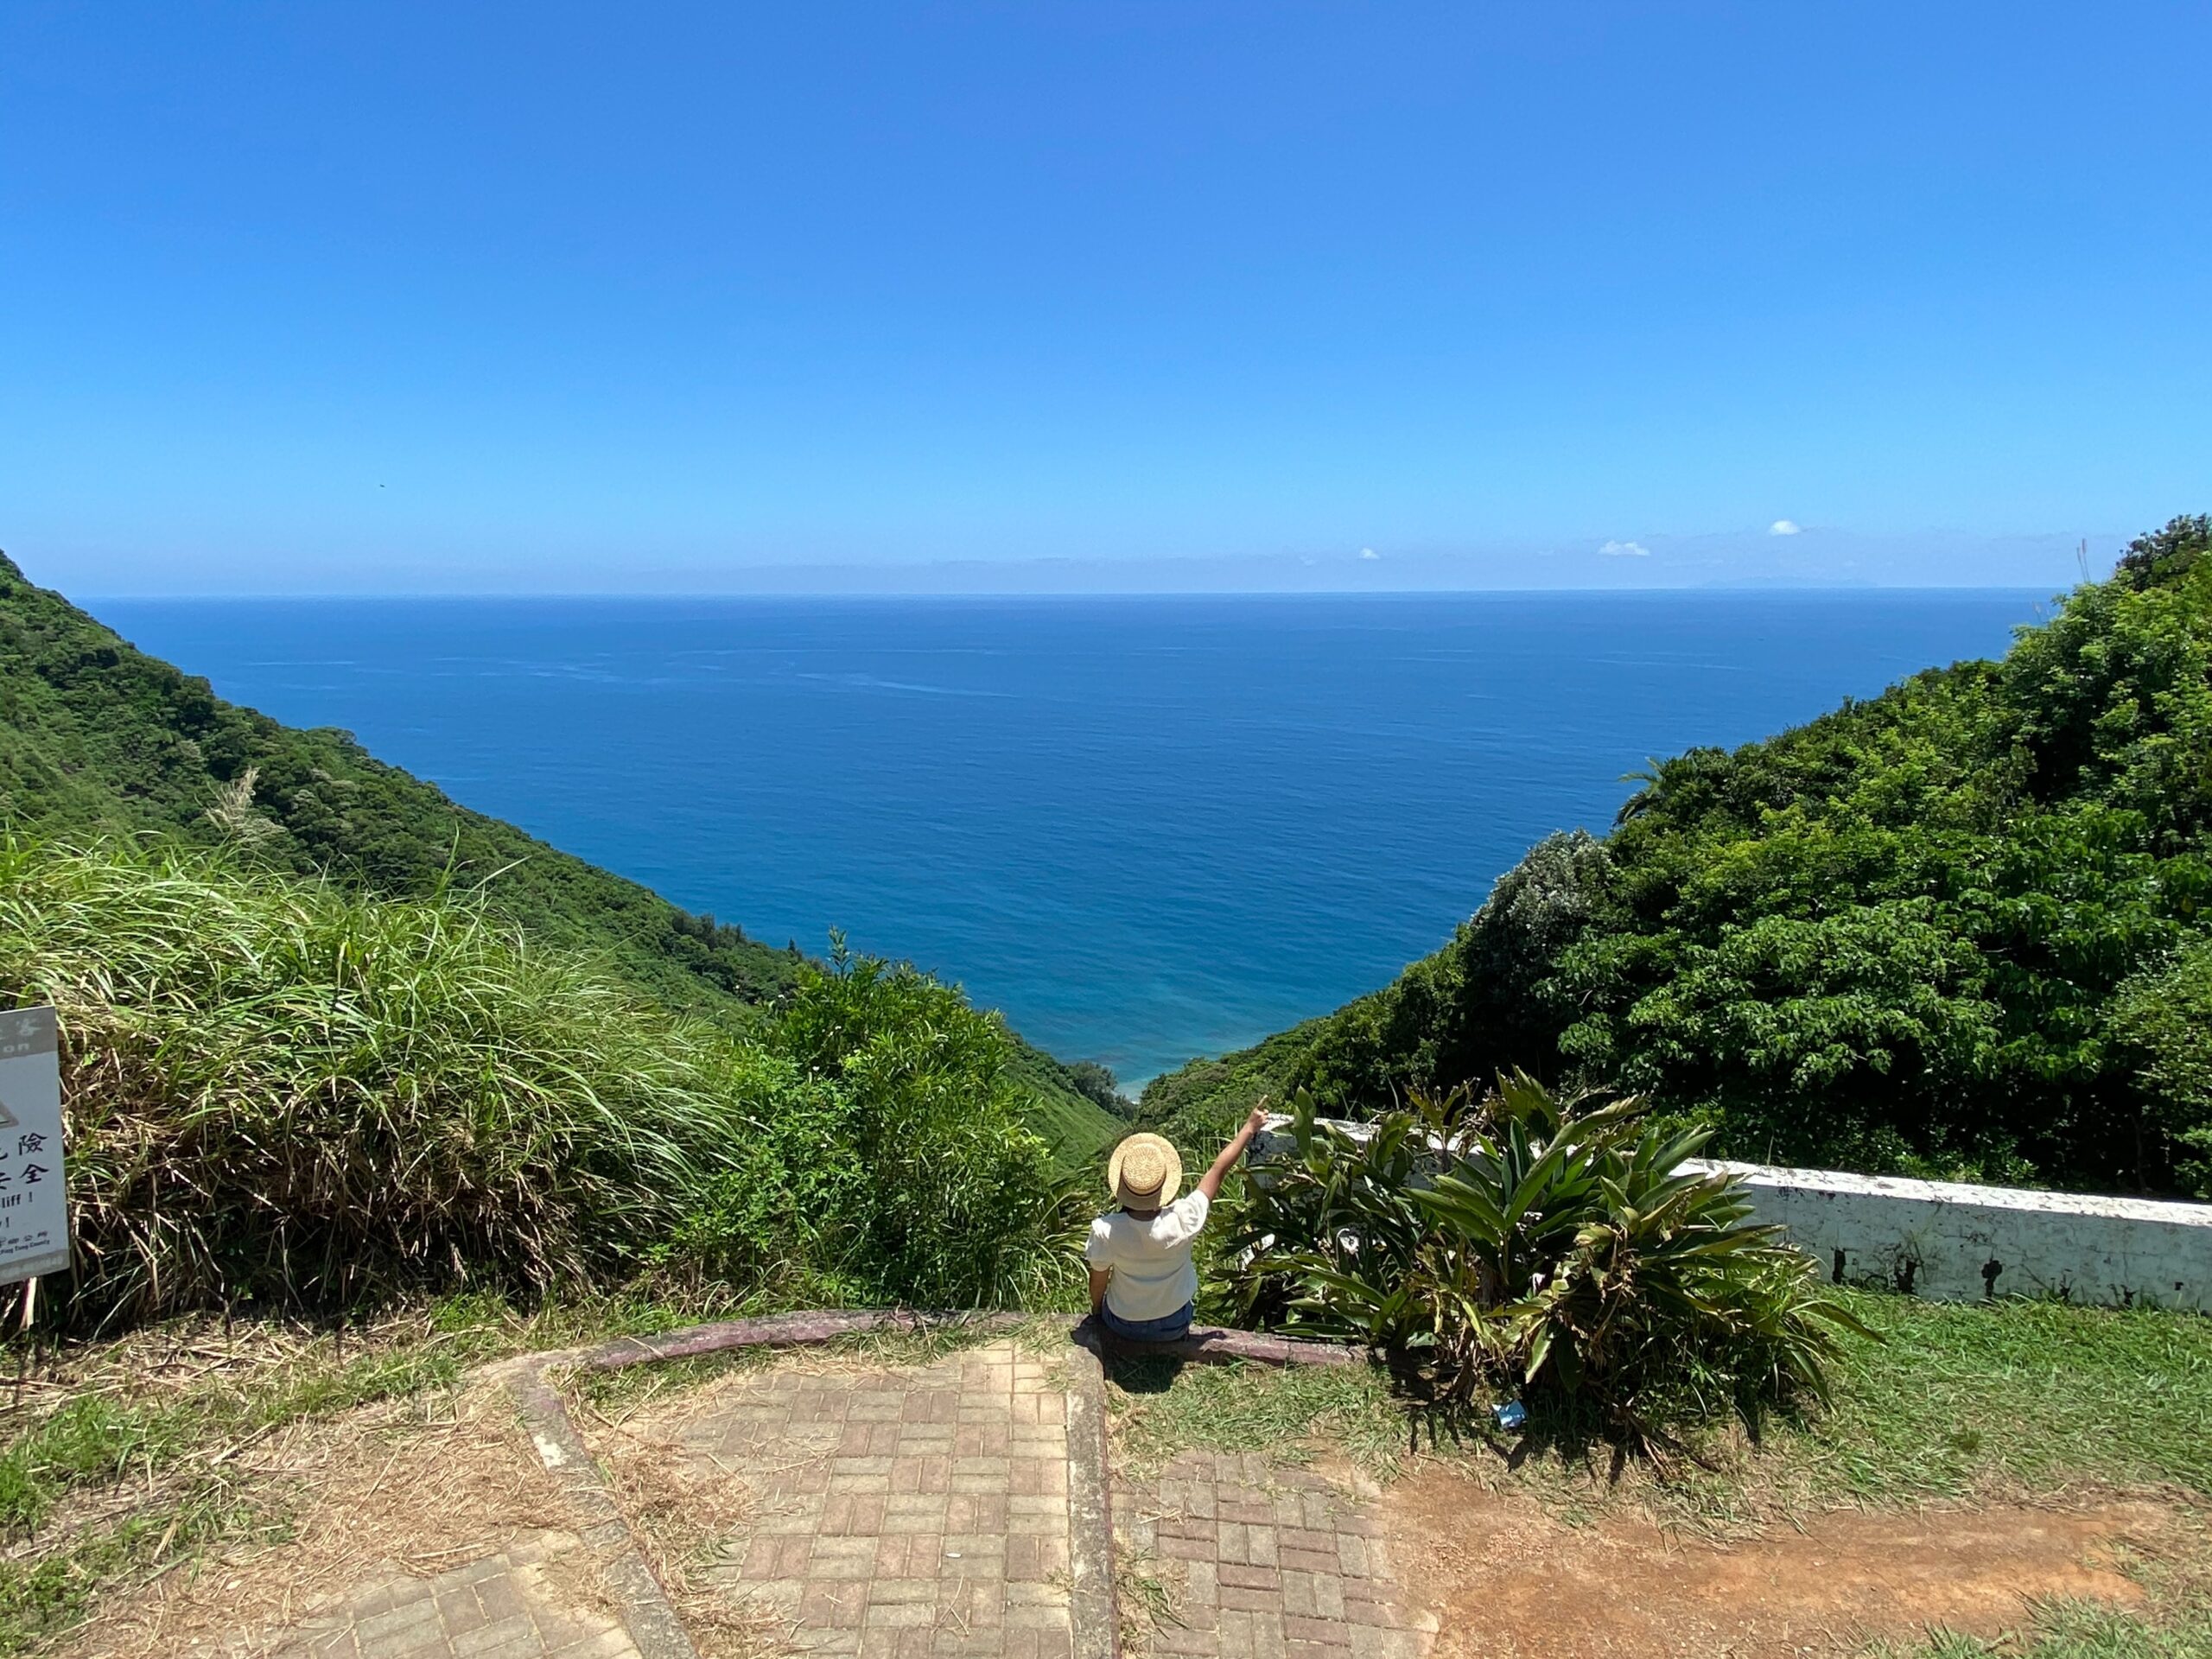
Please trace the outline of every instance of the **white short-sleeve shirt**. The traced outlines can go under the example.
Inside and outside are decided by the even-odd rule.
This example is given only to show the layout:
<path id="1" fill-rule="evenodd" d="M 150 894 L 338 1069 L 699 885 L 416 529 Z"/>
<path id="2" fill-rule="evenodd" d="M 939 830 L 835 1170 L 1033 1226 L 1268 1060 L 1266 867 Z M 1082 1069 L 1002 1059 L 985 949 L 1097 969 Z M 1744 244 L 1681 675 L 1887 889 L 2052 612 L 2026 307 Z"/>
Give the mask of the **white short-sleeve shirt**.
<path id="1" fill-rule="evenodd" d="M 1118 1210 L 1095 1219 L 1085 1248 L 1085 1259 L 1091 1268 L 1113 1270 L 1104 1299 L 1116 1317 L 1132 1322 L 1160 1319 L 1175 1313 L 1195 1299 L 1198 1284 L 1191 1247 L 1207 1220 L 1210 1205 L 1204 1193 L 1194 1191 L 1142 1221 Z"/>

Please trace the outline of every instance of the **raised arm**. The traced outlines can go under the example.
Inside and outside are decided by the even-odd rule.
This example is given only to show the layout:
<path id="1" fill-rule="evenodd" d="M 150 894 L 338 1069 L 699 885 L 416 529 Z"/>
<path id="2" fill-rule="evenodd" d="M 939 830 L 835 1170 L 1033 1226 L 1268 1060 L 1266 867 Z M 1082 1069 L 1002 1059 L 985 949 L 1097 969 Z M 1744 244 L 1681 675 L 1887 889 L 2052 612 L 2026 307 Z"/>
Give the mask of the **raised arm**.
<path id="1" fill-rule="evenodd" d="M 1196 1190 L 1205 1197 L 1210 1204 L 1217 1198 L 1222 1182 L 1241 1158 L 1262 1125 L 1267 1114 L 1263 1104 L 1254 1109 L 1198 1183 Z"/>

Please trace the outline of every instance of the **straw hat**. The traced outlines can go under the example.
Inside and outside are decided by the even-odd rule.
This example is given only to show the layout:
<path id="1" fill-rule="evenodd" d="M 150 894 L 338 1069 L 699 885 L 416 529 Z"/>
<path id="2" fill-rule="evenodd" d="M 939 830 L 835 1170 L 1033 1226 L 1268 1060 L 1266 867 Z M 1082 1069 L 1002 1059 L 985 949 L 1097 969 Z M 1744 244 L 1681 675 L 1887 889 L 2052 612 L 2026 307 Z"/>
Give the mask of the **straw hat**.
<path id="1" fill-rule="evenodd" d="M 1173 1200 L 1180 1186 L 1183 1173 L 1179 1152 L 1168 1141 L 1155 1134 L 1138 1133 L 1122 1140 L 1110 1156 L 1107 1174 L 1109 1186 L 1119 1204 L 1135 1209 L 1163 1208 Z"/>

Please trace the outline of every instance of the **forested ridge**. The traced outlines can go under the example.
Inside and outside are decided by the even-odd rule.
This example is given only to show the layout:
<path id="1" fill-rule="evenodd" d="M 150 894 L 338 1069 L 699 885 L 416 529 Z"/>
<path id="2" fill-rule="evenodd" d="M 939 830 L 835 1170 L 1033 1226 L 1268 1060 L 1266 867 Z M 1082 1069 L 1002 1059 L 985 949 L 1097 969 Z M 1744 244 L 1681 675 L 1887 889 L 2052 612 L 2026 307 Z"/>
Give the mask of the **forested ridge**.
<path id="1" fill-rule="evenodd" d="M 1714 1126 L 1719 1154 L 1771 1161 L 2212 1197 L 2212 518 L 2182 517 L 2132 543 L 2110 579 L 2080 587 L 1999 660 L 1936 668 L 1773 738 L 1732 751 L 1697 748 L 1656 766 L 1624 806 L 1610 835 L 1556 834 L 1531 850 L 1444 947 L 1384 988 L 1239 1054 L 1192 1064 L 1147 1090 L 1143 1116 L 1192 1137 L 1217 1129 L 1262 1096 L 1309 1089 L 1323 1109 L 1364 1116 L 1408 1093 L 1475 1087 L 1516 1066 L 1559 1084 L 1639 1092 L 1663 1116 Z"/>

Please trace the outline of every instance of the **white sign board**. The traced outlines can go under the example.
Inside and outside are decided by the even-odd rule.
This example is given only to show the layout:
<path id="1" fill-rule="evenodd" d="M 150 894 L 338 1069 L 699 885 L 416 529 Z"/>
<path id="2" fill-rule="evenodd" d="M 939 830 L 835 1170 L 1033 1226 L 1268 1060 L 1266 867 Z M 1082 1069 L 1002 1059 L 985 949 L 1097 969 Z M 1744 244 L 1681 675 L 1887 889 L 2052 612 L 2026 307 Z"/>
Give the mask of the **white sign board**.
<path id="1" fill-rule="evenodd" d="M 62 1128 L 56 1016 L 51 1007 L 0 1013 L 0 1285 L 67 1270 L 71 1264 L 69 1223 L 62 1159 Z"/>

